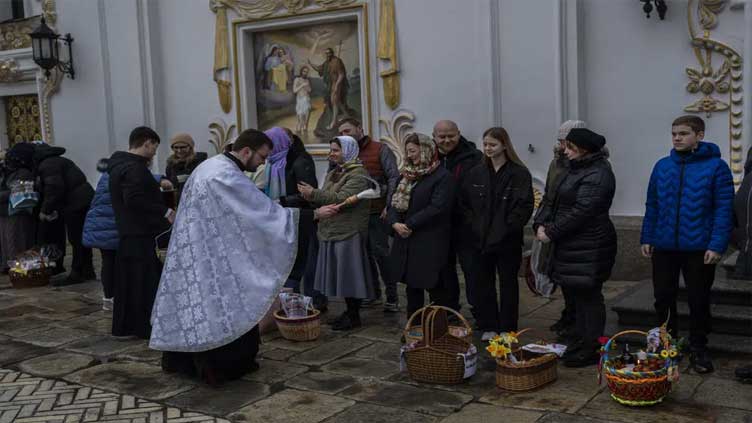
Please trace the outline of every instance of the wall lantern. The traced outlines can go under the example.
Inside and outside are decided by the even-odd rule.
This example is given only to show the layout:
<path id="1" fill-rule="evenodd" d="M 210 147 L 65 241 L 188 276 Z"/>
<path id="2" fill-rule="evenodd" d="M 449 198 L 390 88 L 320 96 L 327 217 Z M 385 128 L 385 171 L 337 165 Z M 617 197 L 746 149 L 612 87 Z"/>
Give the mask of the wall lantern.
<path id="1" fill-rule="evenodd" d="M 43 17 L 39 26 L 29 35 L 32 41 L 33 61 L 40 67 L 45 70 L 45 77 L 49 78 L 51 69 L 56 68 L 62 72 L 68 74 L 71 79 L 75 79 L 75 73 L 73 65 L 72 50 L 71 44 L 74 40 L 70 34 L 66 34 L 63 38 L 47 25 Z M 62 40 L 68 46 L 68 62 L 59 59 L 59 40 Z"/>
<path id="2" fill-rule="evenodd" d="M 638 0 L 644 3 L 643 8 L 644 13 L 646 14 L 647 18 L 650 18 L 650 14 L 653 9 L 653 5 L 650 3 L 654 3 L 659 16 L 660 20 L 664 20 L 667 10 L 667 5 L 665 0 Z"/>

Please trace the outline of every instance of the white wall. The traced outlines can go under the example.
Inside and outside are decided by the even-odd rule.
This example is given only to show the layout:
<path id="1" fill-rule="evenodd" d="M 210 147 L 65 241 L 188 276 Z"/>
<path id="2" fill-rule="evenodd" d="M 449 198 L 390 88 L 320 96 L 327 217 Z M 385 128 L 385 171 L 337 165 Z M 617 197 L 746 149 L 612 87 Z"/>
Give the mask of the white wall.
<path id="1" fill-rule="evenodd" d="M 402 96 L 401 107 L 416 113 L 415 129 L 429 134 L 435 121 L 448 118 L 457 121 L 464 136 L 477 142 L 485 128 L 501 124 L 507 128 L 518 152 L 538 180 L 544 179 L 557 129 L 562 120 L 577 118 L 586 120 L 591 128 L 606 136 L 617 178 L 617 192 L 612 212 L 618 215 L 641 215 L 643 210 L 645 188 L 653 163 L 670 150 L 670 121 L 697 97 L 686 94 L 685 66 L 698 67 L 689 44 L 686 16 L 687 1 L 670 1 L 667 20 L 659 21 L 656 13 L 648 21 L 636 0 L 398 0 L 396 5 Z M 58 0 L 59 31 L 73 33 L 77 80 L 66 79 L 52 103 L 56 143 L 69 149 L 69 153 L 92 178 L 96 160 L 126 146 L 129 131 L 140 124 L 151 124 L 164 139 L 159 158 L 162 163 L 168 153 L 166 142 L 174 132 L 191 132 L 199 150 L 213 152 L 208 142 L 208 124 L 220 116 L 230 123 L 235 121 L 235 107 L 228 116 L 221 112 L 212 75 L 215 17 L 204 0 Z M 374 124 L 393 113 L 383 104 L 375 44 L 378 27 L 378 0 L 368 0 Z M 717 36 L 738 46 L 744 44 L 745 25 L 742 10 L 723 11 Z M 719 140 L 723 152 L 728 156 L 728 115 L 720 112 L 708 120 L 708 139 Z M 752 130 L 750 119 L 745 120 L 746 131 Z M 745 80 L 745 90 L 750 90 L 750 80 Z"/>

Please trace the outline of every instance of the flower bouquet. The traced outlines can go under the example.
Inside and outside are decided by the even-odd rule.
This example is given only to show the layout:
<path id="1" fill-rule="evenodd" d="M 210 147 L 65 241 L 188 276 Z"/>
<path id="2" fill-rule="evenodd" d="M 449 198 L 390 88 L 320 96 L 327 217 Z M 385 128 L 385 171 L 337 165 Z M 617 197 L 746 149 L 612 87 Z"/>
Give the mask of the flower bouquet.
<path id="1" fill-rule="evenodd" d="M 532 329 L 524 329 L 516 333 L 512 332 L 503 333 L 491 339 L 486 349 L 492 357 L 496 359 L 496 385 L 501 389 L 512 391 L 529 391 L 555 381 L 557 377 L 557 357 L 564 351 L 564 347 L 556 344 L 551 344 L 543 340 L 530 344 L 521 347 L 518 338 L 525 333 L 530 332 Z"/>

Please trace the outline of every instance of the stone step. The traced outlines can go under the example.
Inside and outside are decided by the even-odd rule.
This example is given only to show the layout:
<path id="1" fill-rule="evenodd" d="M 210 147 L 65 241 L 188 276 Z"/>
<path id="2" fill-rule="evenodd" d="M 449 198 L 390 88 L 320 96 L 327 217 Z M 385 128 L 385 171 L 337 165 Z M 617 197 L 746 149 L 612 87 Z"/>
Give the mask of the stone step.
<path id="1" fill-rule="evenodd" d="M 711 297 L 710 301 L 713 304 L 738 305 L 752 307 L 752 281 L 740 280 L 717 276 L 711 289 Z M 685 283 L 681 278 L 680 283 L 679 297 L 680 301 L 686 302 L 687 298 L 687 293 Z"/>
<path id="2" fill-rule="evenodd" d="M 655 319 L 653 288 L 651 283 L 642 283 L 635 291 L 616 302 L 612 308 L 618 315 L 619 324 L 626 327 L 643 326 L 653 324 Z M 740 335 L 752 337 L 752 305 L 711 304 L 712 326 L 713 332 L 721 334 Z M 678 301 L 679 329 L 689 329 L 689 309 L 686 302 Z"/>
<path id="3" fill-rule="evenodd" d="M 708 343 L 707 348 L 712 353 L 717 353 L 738 355 L 741 354 L 752 357 L 752 337 L 739 335 L 734 335 L 715 333 L 711 333 L 708 337 Z M 612 335 L 627 330 L 641 330 L 646 332 L 653 328 L 649 326 L 628 325 L 630 326 L 613 323 L 606 326 L 606 333 Z M 627 334 L 618 338 L 617 342 L 627 343 L 638 348 L 644 348 L 646 344 L 646 338 L 637 334 Z M 688 332 L 685 330 L 680 330 L 680 336 L 688 338 Z"/>

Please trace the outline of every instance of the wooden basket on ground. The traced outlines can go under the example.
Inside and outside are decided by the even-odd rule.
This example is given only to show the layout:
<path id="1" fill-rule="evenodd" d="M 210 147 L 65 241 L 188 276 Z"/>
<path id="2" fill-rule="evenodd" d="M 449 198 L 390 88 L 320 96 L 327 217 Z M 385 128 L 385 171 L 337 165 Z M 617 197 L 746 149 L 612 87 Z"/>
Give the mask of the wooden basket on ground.
<path id="1" fill-rule="evenodd" d="M 464 379 L 465 373 L 465 360 L 461 354 L 466 354 L 472 344 L 466 340 L 450 334 L 446 311 L 456 312 L 441 306 L 427 306 L 415 313 L 410 320 L 417 314 L 421 315 L 423 337 L 414 348 L 407 350 L 404 354 L 406 366 L 410 376 L 414 380 L 419 382 L 448 385 L 461 383 Z M 405 332 L 411 329 L 411 321 L 406 324 Z M 466 324 L 468 332 L 471 328 L 463 317 L 461 320 Z"/>
<path id="2" fill-rule="evenodd" d="M 421 308 L 412 314 L 408 320 L 404 332 L 405 342 L 408 344 L 412 342 L 423 340 L 423 327 L 421 323 L 416 325 L 412 322 L 421 315 L 421 322 L 424 311 L 431 307 L 434 309 L 440 309 L 453 314 L 458 317 L 462 324 L 461 326 L 455 325 L 449 325 L 449 333 L 454 336 L 463 339 L 469 343 L 473 342 L 471 325 L 468 322 L 462 315 L 453 309 L 441 306 L 431 305 L 427 307 Z"/>
<path id="3" fill-rule="evenodd" d="M 627 330 L 616 334 L 610 338 L 603 348 L 602 366 L 601 371 L 605 374 L 612 399 L 623 405 L 634 406 L 647 406 L 660 403 L 671 390 L 672 386 L 669 377 L 668 370 L 670 363 L 670 359 L 661 358 L 659 354 L 647 353 L 648 359 L 657 358 L 663 361 L 663 365 L 658 371 L 636 372 L 625 369 L 616 368 L 616 359 L 609 357 L 612 342 L 618 337 L 627 334 L 639 334 L 647 336 L 646 332 L 635 330 Z"/>
<path id="4" fill-rule="evenodd" d="M 512 353 L 519 362 L 515 363 L 510 360 L 505 360 L 497 358 L 496 375 L 496 386 L 503 390 L 519 392 L 533 390 L 553 382 L 557 379 L 557 355 L 553 353 L 541 354 L 524 350 L 519 344 L 513 349 Z M 533 330 L 529 328 L 520 330 L 517 334 L 518 337 Z"/>
<path id="5" fill-rule="evenodd" d="M 29 270 L 26 274 L 11 270 L 9 273 L 9 280 L 14 289 L 21 289 L 45 286 L 49 284 L 51 275 L 50 269 L 46 267 L 40 267 L 42 268 Z"/>
<path id="6" fill-rule="evenodd" d="M 274 317 L 280 334 L 286 339 L 300 342 L 317 340 L 320 335 L 321 330 L 320 311 L 315 309 L 310 309 L 307 317 L 291 318 L 285 316 L 284 311 L 278 310 L 274 312 Z"/>

